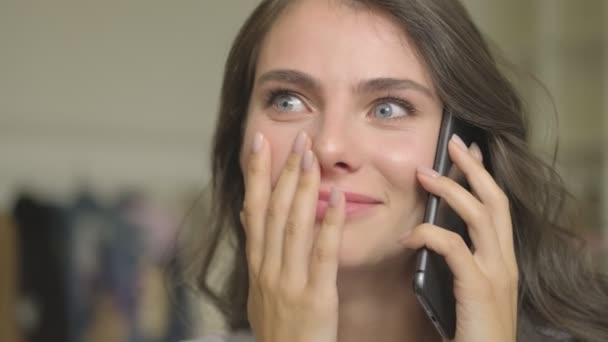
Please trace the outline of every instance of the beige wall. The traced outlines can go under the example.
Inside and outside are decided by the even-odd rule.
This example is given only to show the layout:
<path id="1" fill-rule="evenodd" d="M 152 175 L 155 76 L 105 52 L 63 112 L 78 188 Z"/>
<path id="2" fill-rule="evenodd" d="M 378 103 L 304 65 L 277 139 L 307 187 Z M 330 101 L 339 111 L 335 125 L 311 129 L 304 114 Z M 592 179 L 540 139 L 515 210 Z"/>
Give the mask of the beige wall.
<path id="1" fill-rule="evenodd" d="M 602 201 L 603 199 L 603 205 L 601 210 L 603 214 L 602 217 L 602 223 L 605 231 L 608 231 L 608 66 L 608 62 L 605 62 L 604 67 L 604 79 L 602 95 L 604 99 L 604 130 L 602 146 L 604 158 L 604 172 L 602 178 L 604 181 Z M 604 60 L 608 59 L 608 4 L 604 2 L 604 29 L 603 52 Z"/>
<path id="2" fill-rule="evenodd" d="M 3 0 L 0 4 L 0 175 L 0 208 L 8 206 L 11 196 L 21 184 L 65 195 L 82 183 L 90 185 L 97 189 L 110 191 L 129 185 L 142 186 L 150 191 L 170 192 L 199 187 L 208 177 L 207 161 L 209 144 L 214 122 L 222 68 L 229 44 L 246 15 L 257 2 L 253 0 L 183 1 L 135 0 L 131 1 Z"/>
<path id="3" fill-rule="evenodd" d="M 608 75 L 608 31 L 606 24 L 608 17 L 608 2 L 601 0 L 588 0 L 581 2 L 565 0 L 517 0 L 505 1 L 465 0 L 481 27 L 500 47 L 508 58 L 537 77 L 549 91 L 556 108 L 558 116 L 557 127 L 552 120 L 551 99 L 543 89 L 524 77 L 519 84 L 532 111 L 533 143 L 537 150 L 548 156 L 557 138 L 559 142 L 558 167 L 574 194 L 580 198 L 589 225 L 593 227 L 608 227 L 608 139 Z"/>
<path id="4" fill-rule="evenodd" d="M 84 2 L 75 0 L 31 1 L 3 0 L 0 7 L 0 208 L 6 207 L 21 184 L 65 195 L 82 184 L 89 184 L 99 190 L 110 191 L 132 185 L 162 193 L 187 191 L 201 187 L 208 178 L 208 148 L 214 123 L 222 65 L 230 42 L 246 15 L 258 1 L 250 0 L 161 1 L 149 0 Z M 608 198 L 607 135 L 608 108 L 606 59 L 608 6 L 604 0 L 573 1 L 567 0 L 465 0 L 473 16 L 506 57 L 544 82 L 554 97 L 560 117 L 559 134 L 545 134 L 551 125 L 551 109 L 546 95 L 526 77 L 521 77 L 521 86 L 535 115 L 532 120 L 537 133 L 533 138 L 539 151 L 548 151 L 555 136 L 560 136 L 560 167 L 573 190 L 592 206 L 595 200 L 597 215 L 608 212 L 608 204 L 596 205 L 601 198 Z"/>

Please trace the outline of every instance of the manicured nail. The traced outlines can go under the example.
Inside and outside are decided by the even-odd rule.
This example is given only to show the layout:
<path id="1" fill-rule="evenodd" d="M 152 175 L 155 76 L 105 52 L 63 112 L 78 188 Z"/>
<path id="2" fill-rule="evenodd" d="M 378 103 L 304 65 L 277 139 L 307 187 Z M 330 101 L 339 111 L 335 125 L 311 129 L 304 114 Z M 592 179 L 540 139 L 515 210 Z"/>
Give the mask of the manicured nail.
<path id="1" fill-rule="evenodd" d="M 451 140 L 455 142 L 460 149 L 464 151 L 468 151 L 468 147 L 467 146 L 464 142 L 457 134 L 453 134 Z"/>
<path id="2" fill-rule="evenodd" d="M 436 178 L 440 176 L 440 174 L 436 171 L 432 169 L 424 167 L 418 167 L 417 170 L 417 172 L 423 175 L 428 176 L 432 178 Z"/>
<path id="3" fill-rule="evenodd" d="M 313 162 L 313 152 L 310 150 L 309 150 L 305 152 L 303 158 L 302 157 L 301 168 L 305 171 L 310 170 L 311 167 Z"/>
<path id="4" fill-rule="evenodd" d="M 304 152 L 303 151 L 305 147 L 306 141 L 306 138 L 307 140 L 306 134 L 302 131 L 300 131 L 294 143 L 293 148 L 293 152 L 298 153 Z"/>
<path id="5" fill-rule="evenodd" d="M 330 194 L 329 207 L 334 208 L 335 208 L 339 205 L 338 204 L 340 197 L 340 191 L 333 187 Z"/>
<path id="6" fill-rule="evenodd" d="M 474 142 L 471 145 L 471 150 L 474 156 L 478 161 L 482 162 L 483 160 L 483 155 L 479 146 Z"/>
<path id="7" fill-rule="evenodd" d="M 261 151 L 263 144 L 263 136 L 260 132 L 256 132 L 254 136 L 252 147 L 252 151 L 253 153 L 257 153 L 260 151 Z"/>

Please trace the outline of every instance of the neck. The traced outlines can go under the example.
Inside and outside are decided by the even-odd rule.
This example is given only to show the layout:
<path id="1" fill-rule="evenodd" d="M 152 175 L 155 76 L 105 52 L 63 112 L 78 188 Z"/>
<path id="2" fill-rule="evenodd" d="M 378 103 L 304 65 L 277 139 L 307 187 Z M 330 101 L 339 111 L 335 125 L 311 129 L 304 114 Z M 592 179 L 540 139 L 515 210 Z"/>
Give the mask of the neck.
<path id="1" fill-rule="evenodd" d="M 338 280 L 339 302 L 339 323 L 338 340 L 351 342 L 364 341 L 402 342 L 413 341 L 440 341 L 440 338 L 416 301 L 412 288 L 412 279 L 415 267 L 415 257 L 409 253 L 405 258 L 382 266 L 364 269 L 341 269 Z"/>

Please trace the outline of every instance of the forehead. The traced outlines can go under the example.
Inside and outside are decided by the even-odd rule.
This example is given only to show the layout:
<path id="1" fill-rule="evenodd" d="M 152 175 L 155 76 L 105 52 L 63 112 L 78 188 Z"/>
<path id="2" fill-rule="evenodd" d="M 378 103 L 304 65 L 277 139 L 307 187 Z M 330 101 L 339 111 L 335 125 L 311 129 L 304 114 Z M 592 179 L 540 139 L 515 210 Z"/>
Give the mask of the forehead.
<path id="1" fill-rule="evenodd" d="M 362 79 L 381 77 L 400 77 L 412 79 L 432 89 L 432 84 L 424 63 L 419 57 L 406 32 L 393 18 L 381 12 L 362 6 L 347 5 L 348 2 L 331 0 L 300 0 L 292 4 L 277 20 L 264 40 L 257 63 L 256 74 L 260 75 L 272 69 L 294 69 L 307 73 L 324 81 L 343 82 L 353 83 Z"/>

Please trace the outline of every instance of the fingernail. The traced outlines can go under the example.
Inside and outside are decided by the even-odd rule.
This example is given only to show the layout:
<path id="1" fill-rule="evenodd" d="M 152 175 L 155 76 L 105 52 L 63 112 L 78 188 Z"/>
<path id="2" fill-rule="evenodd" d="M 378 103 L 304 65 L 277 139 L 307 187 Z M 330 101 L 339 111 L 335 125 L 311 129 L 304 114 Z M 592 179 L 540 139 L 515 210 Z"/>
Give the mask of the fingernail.
<path id="1" fill-rule="evenodd" d="M 260 132 L 256 132 L 254 136 L 252 147 L 252 151 L 253 153 L 257 153 L 261 150 L 263 143 L 263 137 L 261 133 Z"/>
<path id="2" fill-rule="evenodd" d="M 436 171 L 432 169 L 424 167 L 419 167 L 418 166 L 417 171 L 423 175 L 424 175 L 428 176 L 432 178 L 436 178 L 440 176 L 440 174 Z"/>
<path id="3" fill-rule="evenodd" d="M 483 155 L 479 146 L 474 142 L 471 145 L 471 150 L 473 154 L 473 155 L 478 161 L 482 162 L 483 160 Z"/>
<path id="4" fill-rule="evenodd" d="M 468 148 L 467 146 L 464 142 L 457 134 L 453 134 L 451 140 L 454 141 L 461 150 L 466 151 L 468 152 Z"/>
<path id="5" fill-rule="evenodd" d="M 301 153 L 304 150 L 306 142 L 306 134 L 302 131 L 300 131 L 294 143 L 293 148 L 293 152 L 297 153 Z"/>
<path id="6" fill-rule="evenodd" d="M 338 204 L 340 197 L 340 192 L 336 188 L 332 188 L 330 196 L 329 205 L 329 207 L 334 208 L 335 208 L 339 205 Z"/>
<path id="7" fill-rule="evenodd" d="M 310 150 L 309 150 L 304 153 L 304 154 L 301 165 L 302 170 L 306 171 L 310 169 L 312 165 L 313 161 L 313 152 Z"/>

